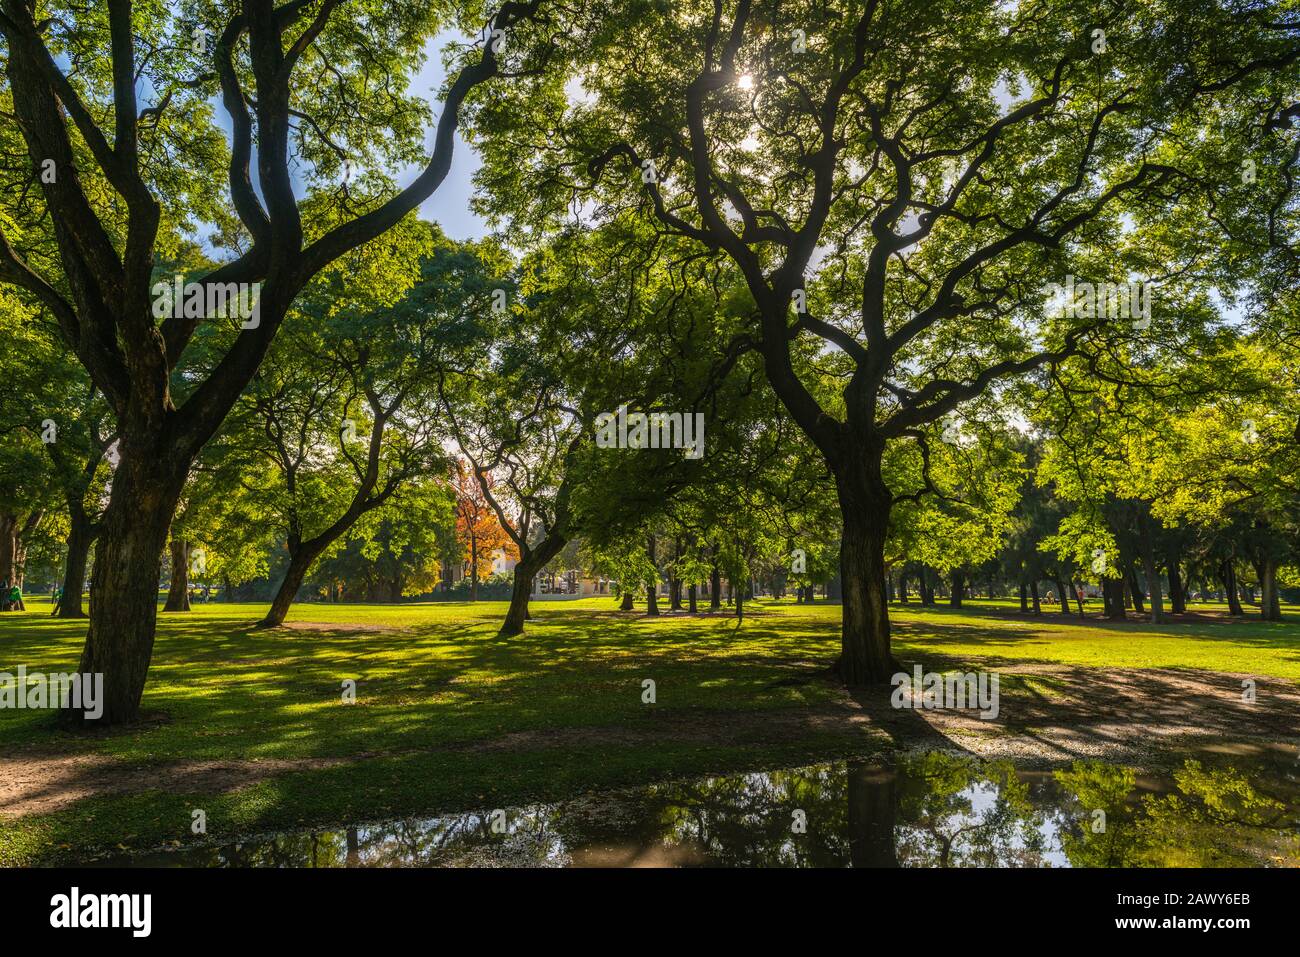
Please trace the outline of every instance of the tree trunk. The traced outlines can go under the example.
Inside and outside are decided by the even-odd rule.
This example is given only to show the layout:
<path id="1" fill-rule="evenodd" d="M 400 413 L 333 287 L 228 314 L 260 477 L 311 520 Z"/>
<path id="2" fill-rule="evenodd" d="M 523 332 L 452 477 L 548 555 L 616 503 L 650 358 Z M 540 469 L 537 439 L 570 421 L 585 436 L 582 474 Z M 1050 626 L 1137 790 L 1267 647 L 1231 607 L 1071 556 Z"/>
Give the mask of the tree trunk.
<path id="1" fill-rule="evenodd" d="M 1150 622 L 1156 624 L 1165 622 L 1165 616 L 1162 589 L 1156 560 L 1154 520 L 1149 513 L 1144 515 L 1143 528 L 1143 562 L 1144 574 L 1150 594 Z"/>
<path id="2" fill-rule="evenodd" d="M 1238 592 L 1237 578 L 1234 565 L 1231 559 L 1226 559 L 1220 567 L 1220 574 L 1228 604 L 1230 616 L 1243 616 L 1244 612 L 1240 603 Z"/>
<path id="3" fill-rule="evenodd" d="M 731 590 L 735 597 L 736 611 L 736 616 L 738 620 L 743 620 L 745 595 L 745 588 L 742 586 L 737 589 L 736 584 L 733 580 L 730 584 Z"/>
<path id="4" fill-rule="evenodd" d="M 839 677 L 849 687 L 887 682 L 895 669 L 890 642 L 890 625 L 884 581 L 886 565 L 884 552 L 892 499 L 881 472 L 883 443 L 877 442 L 873 448 L 863 450 L 863 458 L 852 459 L 837 471 L 836 483 L 843 524 L 840 557 L 843 580 L 842 620 L 842 645 L 838 668 Z"/>
<path id="5" fill-rule="evenodd" d="M 498 632 L 497 638 L 518 636 L 523 633 L 525 624 L 529 616 L 528 607 L 536 572 L 540 568 L 522 559 L 515 565 L 511 599 L 506 616 Z"/>
<path id="6" fill-rule="evenodd" d="M 910 601 L 907 587 L 907 575 L 905 570 L 900 570 L 898 580 L 898 594 L 900 603 L 906 604 Z"/>
<path id="7" fill-rule="evenodd" d="M 1055 580 L 1055 584 L 1058 590 L 1058 596 L 1061 606 L 1061 613 L 1067 615 L 1070 613 L 1068 596 L 1064 582 L 1059 578 Z"/>
<path id="8" fill-rule="evenodd" d="M 171 568 L 171 577 L 167 600 L 163 610 L 167 612 L 187 612 L 191 610 L 189 596 L 188 566 L 191 547 L 185 540 L 172 537 L 169 548 Z"/>
<path id="9" fill-rule="evenodd" d="M 1033 615 L 1041 615 L 1041 604 L 1038 578 L 1033 578 L 1030 583 L 1030 591 Z"/>
<path id="10" fill-rule="evenodd" d="M 1169 583 L 1171 613 L 1176 614 L 1184 614 L 1186 610 L 1186 596 L 1180 568 L 1181 557 L 1180 550 L 1176 545 L 1171 545 L 1166 550 L 1166 566 Z"/>
<path id="11" fill-rule="evenodd" d="M 282 625 L 314 561 L 324 550 L 327 544 L 316 539 L 311 542 L 305 542 L 292 550 L 289 565 L 265 617 L 259 623 L 259 627 L 275 627 Z"/>
<path id="12" fill-rule="evenodd" d="M 688 588 L 688 609 L 690 614 L 696 614 L 698 609 L 697 607 L 698 595 L 698 588 L 696 583 L 692 582 Z"/>
<path id="13" fill-rule="evenodd" d="M 950 596 L 949 601 L 950 607 L 957 608 L 962 608 L 964 584 L 964 576 L 960 569 L 953 569 L 950 575 Z"/>
<path id="14" fill-rule="evenodd" d="M 1270 621 L 1281 621 L 1280 601 L 1277 586 L 1277 572 L 1278 564 L 1276 560 L 1270 557 L 1265 557 L 1260 563 L 1260 614 L 1261 620 Z"/>
<path id="15" fill-rule="evenodd" d="M 168 466 L 123 438 L 123 452 L 114 474 L 112 497 L 102 519 L 92 576 L 87 637 L 79 665 L 80 673 L 103 674 L 103 713 L 98 720 L 87 723 L 81 710 L 63 711 L 60 721 L 69 726 L 107 726 L 136 721 L 151 659 L 158 609 L 158 585 L 169 529 L 188 471 L 188 462 Z"/>
<path id="16" fill-rule="evenodd" d="M 54 613 L 56 617 L 63 619 L 81 619 L 86 617 L 82 607 L 84 583 L 89 559 L 89 551 L 95 537 L 95 529 L 83 510 L 70 510 L 71 525 L 67 543 L 67 549 L 61 595 Z"/>
<path id="17" fill-rule="evenodd" d="M 478 587 L 479 583 L 478 572 L 478 563 L 477 542 L 476 535 L 471 533 L 470 539 L 471 551 L 471 579 L 470 602 L 478 602 Z"/>
<path id="18" fill-rule="evenodd" d="M 1146 614 L 1146 609 L 1142 589 L 1137 577 L 1136 569 L 1131 566 L 1128 575 L 1129 587 L 1134 609 L 1139 614 Z"/>
<path id="19" fill-rule="evenodd" d="M 647 616 L 659 616 L 657 597 L 658 576 L 657 561 L 657 539 L 653 532 L 647 535 L 647 553 L 651 567 L 654 571 L 654 580 L 647 587 Z"/>
<path id="20" fill-rule="evenodd" d="M 715 557 L 712 568 L 710 582 L 710 611 L 719 611 L 721 607 L 721 574 Z"/>
<path id="21" fill-rule="evenodd" d="M 1109 577 L 1102 577 L 1102 583 L 1104 610 L 1108 620 L 1123 621 L 1127 618 L 1124 599 L 1124 585 L 1120 579 Z"/>
<path id="22" fill-rule="evenodd" d="M 1028 598 L 1028 585 L 1022 580 L 1019 584 L 1019 589 L 1020 611 L 1023 613 L 1027 613 L 1029 609 Z"/>
<path id="23" fill-rule="evenodd" d="M 851 866 L 857 868 L 898 867 L 895 832 L 896 820 L 896 795 L 895 774 L 892 770 L 875 767 L 863 761 L 850 760 L 847 769 L 847 817 Z"/>

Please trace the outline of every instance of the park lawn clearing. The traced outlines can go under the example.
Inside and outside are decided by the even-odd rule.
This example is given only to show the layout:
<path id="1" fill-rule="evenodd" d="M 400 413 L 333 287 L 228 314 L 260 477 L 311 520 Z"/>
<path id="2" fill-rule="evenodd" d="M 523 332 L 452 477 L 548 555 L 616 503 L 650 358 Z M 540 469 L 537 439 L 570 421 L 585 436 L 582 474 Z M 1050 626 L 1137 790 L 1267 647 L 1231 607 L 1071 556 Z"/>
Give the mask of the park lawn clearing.
<path id="1" fill-rule="evenodd" d="M 964 609 L 893 606 L 896 653 L 907 666 L 1004 672 L 1005 726 L 930 712 L 920 728 L 899 723 L 876 701 L 844 693 L 825 672 L 838 650 L 838 605 L 750 601 L 743 624 L 726 615 L 619 613 L 610 598 L 535 603 L 527 634 L 505 642 L 495 639 L 505 602 L 295 606 L 284 629 L 256 630 L 264 605 L 198 604 L 191 613 L 162 614 L 140 725 L 75 737 L 56 729 L 48 712 L 0 711 L 0 864 L 46 863 L 85 856 L 87 849 L 146 848 L 188 839 L 191 809 L 206 811 L 210 840 L 279 828 L 562 798 L 582 791 L 647 782 L 664 777 L 806 763 L 897 747 L 919 733 L 978 751 L 1019 747 L 1028 733 L 1047 760 L 1068 749 L 1107 747 L 1122 717 L 1136 741 L 1163 720 L 1170 740 L 1204 726 L 1212 735 L 1290 738 L 1300 699 L 1300 624 L 1212 621 L 1167 625 L 1087 623 L 1052 612 L 1031 619 L 1003 603 L 970 602 Z M 29 613 L 0 616 L 0 671 L 67 671 L 76 665 L 85 624 L 50 620 L 40 602 Z M 1242 674 L 1259 682 L 1261 696 L 1288 706 L 1257 713 L 1237 704 Z M 1209 699 L 1223 703 L 1217 725 L 1201 715 Z M 357 703 L 343 703 L 343 681 L 356 681 Z M 1167 703 L 1165 716 L 1153 719 L 1146 696 Z M 654 681 L 655 704 L 642 703 L 646 679 Z"/>

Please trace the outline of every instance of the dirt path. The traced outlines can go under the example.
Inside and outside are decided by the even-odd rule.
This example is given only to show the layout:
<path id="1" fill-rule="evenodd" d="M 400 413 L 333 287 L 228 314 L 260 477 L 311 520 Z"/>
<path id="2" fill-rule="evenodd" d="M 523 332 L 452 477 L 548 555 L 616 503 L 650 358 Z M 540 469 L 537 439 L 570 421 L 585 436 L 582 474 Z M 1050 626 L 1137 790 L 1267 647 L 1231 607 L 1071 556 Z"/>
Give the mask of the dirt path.
<path id="1" fill-rule="evenodd" d="M 510 733 L 484 741 L 448 746 L 440 750 L 459 752 L 533 751 L 557 748 L 693 743 L 728 746 L 798 743 L 812 732 L 851 728 L 861 731 L 863 751 L 892 747 L 949 747 L 984 757 L 1046 763 L 1091 758 L 1142 764 L 1157 755 L 1215 742 L 1270 742 L 1300 745 L 1300 687 L 1280 679 L 1256 679 L 1254 704 L 1242 701 L 1242 680 L 1251 676 L 1165 669 L 1100 669 L 1053 665 L 1026 665 L 1001 669 L 1000 713 L 995 720 L 981 720 L 975 712 L 894 710 L 886 693 L 844 695 L 832 706 L 752 712 L 693 710 L 660 710 L 641 727 L 570 728 Z M 428 752 L 367 752 L 342 758 L 177 761 L 141 766 L 94 753 L 29 753 L 0 757 L 0 813 L 8 820 L 55 811 L 91 796 L 160 790 L 193 793 L 228 792 L 283 774 L 365 761 L 376 757 Z"/>

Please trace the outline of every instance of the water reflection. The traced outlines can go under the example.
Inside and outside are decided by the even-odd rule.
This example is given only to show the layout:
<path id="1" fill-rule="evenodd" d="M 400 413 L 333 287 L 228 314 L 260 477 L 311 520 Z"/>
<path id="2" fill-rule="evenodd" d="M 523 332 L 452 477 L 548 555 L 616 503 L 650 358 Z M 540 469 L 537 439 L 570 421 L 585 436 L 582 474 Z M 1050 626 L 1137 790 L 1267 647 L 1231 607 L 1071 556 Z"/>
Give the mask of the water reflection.
<path id="1" fill-rule="evenodd" d="M 1149 778 L 1115 765 L 1084 761 L 1054 772 L 1019 772 L 1012 763 L 933 752 L 901 757 L 888 767 L 857 761 L 667 783 L 548 805 L 403 820 L 314 833 L 287 833 L 220 847 L 186 849 L 103 862 L 119 865 L 371 867 L 410 866 L 690 866 L 799 867 L 1300 866 L 1300 781 L 1297 765 L 1266 755 L 1188 758 L 1169 778 Z"/>

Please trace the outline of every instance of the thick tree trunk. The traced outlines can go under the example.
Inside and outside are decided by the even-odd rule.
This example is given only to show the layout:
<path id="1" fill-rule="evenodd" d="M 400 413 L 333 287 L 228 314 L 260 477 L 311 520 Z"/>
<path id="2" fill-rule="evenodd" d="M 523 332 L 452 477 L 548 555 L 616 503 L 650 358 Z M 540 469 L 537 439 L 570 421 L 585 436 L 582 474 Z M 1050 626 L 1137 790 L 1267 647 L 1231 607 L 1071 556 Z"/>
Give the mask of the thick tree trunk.
<path id="1" fill-rule="evenodd" d="M 721 575 L 720 570 L 715 559 L 712 569 L 710 581 L 710 611 L 719 611 L 721 607 Z"/>
<path id="2" fill-rule="evenodd" d="M 932 581 L 930 580 L 927 566 L 923 564 L 919 566 L 917 576 L 917 585 L 921 606 L 932 606 L 934 603 L 934 590 Z"/>
<path id="3" fill-rule="evenodd" d="M 907 586 L 907 574 L 905 570 L 900 570 L 898 581 L 898 591 L 899 601 L 906 605 L 909 601 L 909 596 Z"/>
<path id="4" fill-rule="evenodd" d="M 184 540 L 173 537 L 170 541 L 169 550 L 171 569 L 171 577 L 167 600 L 163 610 L 167 612 L 187 612 L 191 610 L 189 596 L 188 567 L 190 551 L 190 545 Z"/>
<path id="5" fill-rule="evenodd" d="M 95 537 L 95 528 L 83 511 L 72 511 L 70 515 L 71 523 L 68 539 L 61 595 L 54 614 L 61 619 L 80 619 L 86 617 L 83 607 L 83 593 L 90 549 Z"/>
<path id="6" fill-rule="evenodd" d="M 1066 584 L 1059 578 L 1055 580 L 1055 584 L 1058 590 L 1058 596 L 1061 607 L 1061 613 L 1067 615 L 1070 613 L 1069 604 L 1069 597 L 1067 593 Z"/>
<path id="7" fill-rule="evenodd" d="M 622 588 L 620 610 L 627 611 L 633 610 L 634 604 L 634 596 L 632 590 L 628 588 Z"/>
<path id="8" fill-rule="evenodd" d="M 529 616 L 528 607 L 537 568 L 525 561 L 520 561 L 515 565 L 510 604 L 505 618 L 496 637 L 513 637 L 522 634 Z"/>
<path id="9" fill-rule="evenodd" d="M 896 797 L 895 772 L 870 765 L 862 761 L 850 761 L 847 770 L 847 815 L 850 856 L 850 862 L 855 868 L 898 867 L 895 832 L 896 822 Z"/>
<path id="10" fill-rule="evenodd" d="M 1144 574 L 1150 594 L 1150 622 L 1155 623 L 1165 623 L 1165 617 L 1163 597 L 1156 558 L 1154 520 L 1149 514 L 1144 514 L 1143 529 L 1143 562 Z"/>
<path id="11" fill-rule="evenodd" d="M 736 613 L 737 619 L 743 620 L 744 611 L 745 591 L 744 587 L 737 588 L 735 582 L 731 582 L 731 590 L 735 597 Z"/>
<path id="12" fill-rule="evenodd" d="M 950 607 L 957 608 L 961 608 L 962 604 L 964 587 L 964 576 L 960 569 L 953 569 L 950 575 L 950 596 L 949 601 Z"/>
<path id="13" fill-rule="evenodd" d="M 1039 583 L 1037 578 L 1033 578 L 1030 583 L 1030 590 L 1032 606 L 1033 615 L 1041 615 L 1041 602 L 1039 590 Z"/>
<path id="14" fill-rule="evenodd" d="M 698 610 L 697 604 L 698 600 L 698 588 L 696 583 L 692 582 L 688 588 L 688 609 L 690 614 L 696 614 Z"/>
<path id="15" fill-rule="evenodd" d="M 1102 577 L 1102 584 L 1104 609 L 1106 616 L 1109 620 L 1124 621 L 1127 617 L 1124 600 L 1124 585 L 1120 579 L 1109 577 Z"/>
<path id="16" fill-rule="evenodd" d="M 1020 609 L 1022 613 L 1027 613 L 1029 609 L 1028 596 L 1028 585 L 1022 580 L 1019 584 L 1019 591 Z"/>
<path id="17" fill-rule="evenodd" d="M 1270 557 L 1266 557 L 1259 563 L 1260 573 L 1260 616 L 1263 621 L 1281 621 L 1280 601 L 1277 586 L 1277 574 L 1278 564 L 1276 560 Z"/>
<path id="18" fill-rule="evenodd" d="M 568 543 L 568 537 L 553 531 L 534 548 L 525 550 L 515 567 L 511 601 L 504 621 L 498 633 L 497 638 L 513 637 L 523 633 L 525 622 L 530 619 L 529 602 L 535 577 Z"/>
<path id="19" fill-rule="evenodd" d="M 1171 613 L 1176 614 L 1184 614 L 1186 610 L 1186 595 L 1180 567 L 1181 561 L 1180 549 L 1175 545 L 1170 545 L 1166 551 L 1166 566 L 1169 583 Z"/>
<path id="20" fill-rule="evenodd" d="M 188 463 L 168 469 L 146 450 L 135 449 L 124 439 L 124 451 L 114 474 L 112 497 L 103 517 L 92 577 L 87 638 L 79 666 L 80 673 L 103 674 L 103 715 L 96 721 L 86 722 L 82 711 L 64 711 L 60 719 L 69 726 L 112 726 L 136 720 L 151 660 L 158 610 L 158 589 L 163 553 L 172 519 L 188 470 Z"/>
<path id="21" fill-rule="evenodd" d="M 849 688 L 887 682 L 895 669 L 890 642 L 890 625 L 884 580 L 886 566 L 884 553 L 892 499 L 881 472 L 882 442 L 861 451 L 861 458 L 854 456 L 835 475 L 843 526 L 840 559 L 843 582 L 842 621 L 842 645 L 838 668 L 839 677 Z"/>
<path id="22" fill-rule="evenodd" d="M 1138 580 L 1135 568 L 1131 567 L 1128 574 L 1129 587 L 1134 609 L 1139 614 L 1146 614 L 1146 609 L 1141 586 Z"/>
<path id="23" fill-rule="evenodd" d="M 1235 616 L 1243 616 L 1244 612 L 1239 600 L 1237 578 L 1233 562 L 1229 559 L 1224 561 L 1220 568 L 1220 575 L 1224 588 L 1230 615 Z"/>
<path id="24" fill-rule="evenodd" d="M 259 623 L 259 627 L 275 627 L 282 625 L 313 563 L 326 547 L 326 543 L 321 542 L 303 543 L 291 551 L 290 561 L 284 576 L 265 617 Z"/>

